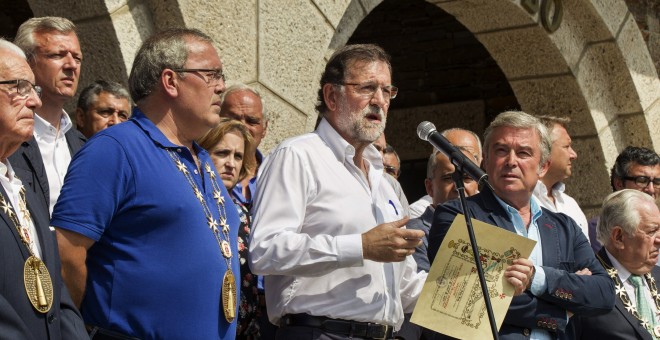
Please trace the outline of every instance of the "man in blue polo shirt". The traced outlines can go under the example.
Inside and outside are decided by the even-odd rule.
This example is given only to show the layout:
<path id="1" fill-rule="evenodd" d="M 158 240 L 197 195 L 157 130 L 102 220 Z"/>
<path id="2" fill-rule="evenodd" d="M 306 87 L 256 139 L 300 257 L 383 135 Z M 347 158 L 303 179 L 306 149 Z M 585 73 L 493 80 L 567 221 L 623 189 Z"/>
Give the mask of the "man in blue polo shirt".
<path id="1" fill-rule="evenodd" d="M 208 153 L 193 142 L 219 122 L 221 94 L 225 89 L 222 63 L 209 37 L 197 30 L 171 29 L 157 34 L 146 41 L 137 53 L 129 79 L 131 95 L 137 106 L 130 121 L 99 133 L 77 155 L 71 163 L 62 192 L 53 214 L 52 225 L 56 227 L 62 261 L 64 279 L 76 303 L 80 304 L 84 320 L 95 334 L 115 332 L 123 336 L 166 339 L 234 339 L 239 269 L 237 243 L 238 216 L 229 195 L 219 179 Z"/>

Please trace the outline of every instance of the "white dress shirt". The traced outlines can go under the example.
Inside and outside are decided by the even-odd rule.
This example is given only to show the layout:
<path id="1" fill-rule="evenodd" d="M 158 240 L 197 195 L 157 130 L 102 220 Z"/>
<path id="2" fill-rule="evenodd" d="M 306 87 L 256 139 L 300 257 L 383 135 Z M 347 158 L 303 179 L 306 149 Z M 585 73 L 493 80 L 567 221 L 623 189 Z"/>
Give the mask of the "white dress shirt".
<path id="1" fill-rule="evenodd" d="M 554 198 L 554 204 L 547 195 L 548 190 L 544 183 L 539 180 L 534 190 L 534 194 L 541 206 L 555 213 L 563 213 L 573 219 L 577 224 L 587 239 L 589 240 L 589 229 L 587 219 L 576 201 L 571 197 L 565 193 L 565 183 L 560 182 L 553 186 L 552 191 L 552 195 Z"/>
<path id="2" fill-rule="evenodd" d="M 613 268 L 617 270 L 617 274 L 627 292 L 630 302 L 636 309 L 637 305 L 637 301 L 635 293 L 635 289 L 633 285 L 627 279 L 633 274 L 627 270 L 618 260 L 605 249 L 606 253 L 610 260 L 612 264 Z M 656 318 L 656 322 L 660 322 L 660 315 L 658 310 L 654 299 L 651 294 L 647 281 L 644 278 L 642 281 L 644 284 L 645 289 L 643 291 L 644 296 L 648 303 L 652 308 Z"/>
<path id="3" fill-rule="evenodd" d="M 425 195 L 418 200 L 413 203 L 409 205 L 410 217 L 411 219 L 414 218 L 420 217 L 424 212 L 432 203 L 432 199 L 429 195 Z"/>
<path id="4" fill-rule="evenodd" d="M 34 115 L 34 135 L 39 147 L 46 172 L 49 186 L 49 213 L 52 214 L 53 208 L 59 196 L 60 192 L 71 158 L 69 147 L 65 137 L 65 133 L 72 128 L 72 123 L 67 113 L 63 111 L 59 131 L 52 125 L 37 114 Z"/>
<path id="5" fill-rule="evenodd" d="M 410 255 L 403 262 L 381 263 L 363 259 L 361 234 L 380 224 L 402 218 L 402 208 L 392 187 L 383 180 L 382 158 L 374 146 L 368 146 L 362 155 L 369 166 L 368 180 L 353 161 L 355 150 L 323 119 L 315 132 L 288 139 L 271 152 L 259 169 L 257 189 L 255 196 L 254 221 L 250 246 L 250 266 L 254 274 L 265 274 L 265 290 L 269 319 L 276 325 L 285 314 L 304 313 L 318 316 L 401 326 L 404 312 L 411 312 L 426 278 L 426 272 L 417 273 L 415 261 Z"/>
<path id="6" fill-rule="evenodd" d="M 21 211 L 19 202 L 21 202 L 20 191 L 22 183 L 15 175 L 14 171 L 7 159 L 6 163 L 0 161 L 0 182 L 5 192 L 10 197 L 5 197 L 6 200 L 8 198 L 14 212 L 18 217 L 19 222 L 23 226 L 27 226 L 26 230 L 29 236 L 29 246 L 35 256 L 41 259 L 41 252 L 39 238 L 31 218 L 27 218 Z"/>

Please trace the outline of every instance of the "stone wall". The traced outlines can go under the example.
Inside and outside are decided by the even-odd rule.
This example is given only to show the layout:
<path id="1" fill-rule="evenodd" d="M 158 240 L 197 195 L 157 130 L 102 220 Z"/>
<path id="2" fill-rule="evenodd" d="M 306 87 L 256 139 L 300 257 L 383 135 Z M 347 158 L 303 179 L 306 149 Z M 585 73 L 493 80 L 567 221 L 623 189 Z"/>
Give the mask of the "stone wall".
<path id="1" fill-rule="evenodd" d="M 649 51 L 653 60 L 657 71 L 660 72 L 660 1 L 654 0 L 626 0 L 627 5 L 635 20 L 649 49 Z"/>

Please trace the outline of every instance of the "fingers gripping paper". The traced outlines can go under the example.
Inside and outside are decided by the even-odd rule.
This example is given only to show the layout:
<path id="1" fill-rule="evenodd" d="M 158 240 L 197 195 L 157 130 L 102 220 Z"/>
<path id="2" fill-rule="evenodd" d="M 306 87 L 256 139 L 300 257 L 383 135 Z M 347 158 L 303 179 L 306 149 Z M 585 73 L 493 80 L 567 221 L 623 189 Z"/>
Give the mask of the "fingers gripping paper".
<path id="1" fill-rule="evenodd" d="M 450 336 L 462 339 L 485 339 L 492 338 L 492 334 L 468 234 L 464 215 L 458 214 L 454 220 L 435 258 L 411 319 L 413 323 Z M 514 288 L 503 276 L 505 269 L 518 257 L 528 258 L 536 242 L 501 228 L 476 220 L 472 219 L 476 239 L 479 247 L 480 259 L 485 275 L 494 315 L 499 329 L 513 297 Z"/>

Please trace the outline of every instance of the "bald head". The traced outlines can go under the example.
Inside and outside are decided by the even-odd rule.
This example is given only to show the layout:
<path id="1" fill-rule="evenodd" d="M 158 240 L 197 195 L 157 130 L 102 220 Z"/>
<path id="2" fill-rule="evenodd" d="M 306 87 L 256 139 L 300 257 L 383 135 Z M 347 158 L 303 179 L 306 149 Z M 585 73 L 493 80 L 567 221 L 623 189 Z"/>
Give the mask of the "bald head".
<path id="1" fill-rule="evenodd" d="M 432 197 L 434 207 L 458 196 L 452 177 L 455 170 L 454 166 L 446 155 L 441 152 L 434 150 L 429 159 L 427 170 L 427 176 L 425 183 L 427 194 Z M 470 131 L 456 128 L 443 131 L 441 134 L 451 143 L 462 151 L 467 157 L 478 165 L 481 163 L 482 156 L 481 143 L 477 135 Z M 467 196 L 471 196 L 478 192 L 478 186 L 476 182 L 469 177 L 465 177 L 464 180 Z"/>
<path id="2" fill-rule="evenodd" d="M 224 95 L 220 116 L 242 121 L 248 129 L 254 140 L 256 146 L 258 147 L 262 139 L 266 136 L 268 123 L 268 119 L 264 114 L 264 107 L 262 98 L 258 92 L 244 85 L 238 86 L 235 85 L 229 88 Z"/>

